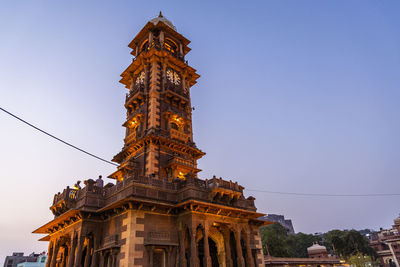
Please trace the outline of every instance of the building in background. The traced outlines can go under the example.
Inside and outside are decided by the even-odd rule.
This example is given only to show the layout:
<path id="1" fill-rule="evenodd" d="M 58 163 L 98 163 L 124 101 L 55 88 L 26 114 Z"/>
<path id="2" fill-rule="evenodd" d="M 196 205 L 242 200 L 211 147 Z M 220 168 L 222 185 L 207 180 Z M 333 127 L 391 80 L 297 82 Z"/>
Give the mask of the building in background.
<path id="1" fill-rule="evenodd" d="M 284 215 L 270 214 L 267 215 L 262 217 L 259 219 L 281 224 L 284 227 L 288 230 L 288 234 L 295 234 L 294 228 L 291 220 L 289 219 L 285 219 Z"/>
<path id="2" fill-rule="evenodd" d="M 257 212 L 253 197 L 244 197 L 242 186 L 235 182 L 214 177 L 204 180 L 198 178 L 197 160 L 205 155 L 194 143 L 192 129 L 192 112 L 190 89 L 199 77 L 195 69 L 189 66 L 184 56 L 191 50 L 187 45 L 191 42 L 176 31 L 175 26 L 160 13 L 159 17 L 151 19 L 129 44 L 135 58 L 122 75 L 121 83 L 129 90 L 125 100 L 127 115 L 125 124 L 126 132 L 123 149 L 112 160 L 120 165 L 109 177 L 116 180 L 116 184 L 110 183 L 103 187 L 91 179 L 86 181 L 83 189 L 72 189 L 68 187 L 61 193 L 55 195 L 51 209 L 55 218 L 33 232 L 47 235 L 40 240 L 49 241 L 49 254 L 47 266 L 85 267 L 172 266 L 239 266 L 264 266 L 264 260 L 259 227 L 269 223 L 258 219 L 262 214 Z"/>
<path id="3" fill-rule="evenodd" d="M 372 234 L 368 236 L 370 246 L 376 250 L 378 254 L 380 262 L 382 266 L 399 266 L 400 258 L 400 216 L 394 219 L 394 226 L 390 229 L 380 229 L 380 231 Z"/>
<path id="4" fill-rule="evenodd" d="M 329 258 L 327 250 L 325 246 L 322 246 L 316 243 L 309 247 L 308 246 L 307 250 L 309 258 Z"/>
<path id="5" fill-rule="evenodd" d="M 39 254 L 32 253 L 28 256 L 24 256 L 24 253 L 16 252 L 14 252 L 11 256 L 7 256 L 4 263 L 3 267 L 33 267 L 44 267 L 45 265 L 46 259 L 47 257 L 45 252 L 43 252 Z"/>
<path id="6" fill-rule="evenodd" d="M 350 266 L 345 264 L 345 263 L 335 256 L 329 256 L 326 247 L 318 244 L 313 244 L 312 246 L 307 248 L 309 258 L 295 258 L 273 257 L 269 256 L 269 255 L 265 257 L 265 266 L 272 267 L 306 267 L 304 266 L 311 267 L 319 267 L 323 266 L 327 267 Z"/>

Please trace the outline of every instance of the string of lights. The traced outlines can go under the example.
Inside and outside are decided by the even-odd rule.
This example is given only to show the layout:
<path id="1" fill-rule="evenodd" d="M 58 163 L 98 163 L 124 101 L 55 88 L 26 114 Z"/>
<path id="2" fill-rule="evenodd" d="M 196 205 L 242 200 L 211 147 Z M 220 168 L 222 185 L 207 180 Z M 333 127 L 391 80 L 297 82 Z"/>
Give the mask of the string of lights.
<path id="1" fill-rule="evenodd" d="M 0 110 L 22 122 L 35 129 L 60 142 L 88 155 L 93 157 L 97 159 L 107 163 L 116 166 L 120 166 L 117 164 L 100 157 L 93 154 L 70 143 L 63 140 L 51 134 L 44 130 L 43 130 L 32 124 L 17 116 L 1 107 L 0 106 Z"/>
<path id="2" fill-rule="evenodd" d="M 335 194 L 313 193 L 289 192 L 273 191 L 254 189 L 246 189 L 247 191 L 271 194 L 286 195 L 300 196 L 317 197 L 381 197 L 396 196 L 400 196 L 400 193 L 382 193 L 360 194 Z M 35 129 L 47 135 L 52 138 L 79 151 L 95 158 L 102 161 L 115 166 L 119 165 L 100 157 L 93 154 L 70 143 L 65 141 L 30 123 L 10 112 L 1 107 L 0 106 L 0 110 L 22 122 Z"/>

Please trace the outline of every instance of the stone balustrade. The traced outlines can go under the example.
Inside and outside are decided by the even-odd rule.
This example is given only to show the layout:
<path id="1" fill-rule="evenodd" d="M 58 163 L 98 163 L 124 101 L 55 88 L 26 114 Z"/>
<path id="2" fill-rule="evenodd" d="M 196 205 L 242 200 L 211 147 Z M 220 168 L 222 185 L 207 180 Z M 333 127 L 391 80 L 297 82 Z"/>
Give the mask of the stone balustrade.
<path id="1" fill-rule="evenodd" d="M 172 181 L 163 180 L 152 177 L 147 177 L 141 176 L 139 177 L 130 177 L 114 185 L 110 183 L 101 188 L 96 186 L 93 180 L 85 181 L 86 185 L 83 189 L 76 190 L 68 187 L 61 193 L 55 195 L 51 209 L 56 217 L 70 209 L 76 209 L 90 211 L 95 211 L 102 208 L 129 197 L 139 197 L 177 204 L 192 199 L 208 203 L 215 203 L 248 210 L 255 211 L 254 198 L 250 197 L 246 199 L 243 195 L 243 187 L 231 181 L 226 181 L 221 178 L 213 178 L 208 180 L 204 180 L 189 176 L 184 179 L 176 179 Z M 230 191 L 235 197 L 234 199 L 226 203 L 221 200 L 216 198 L 219 188 L 227 195 Z M 62 205 L 62 209 L 58 208 L 62 202 L 67 204 Z"/>

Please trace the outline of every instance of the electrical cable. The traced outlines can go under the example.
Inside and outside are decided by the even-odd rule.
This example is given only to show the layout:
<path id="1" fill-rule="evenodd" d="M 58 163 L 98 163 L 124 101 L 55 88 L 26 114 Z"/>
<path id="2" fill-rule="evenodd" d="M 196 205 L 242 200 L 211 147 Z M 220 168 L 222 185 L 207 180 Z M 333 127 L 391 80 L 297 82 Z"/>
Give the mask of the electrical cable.
<path id="1" fill-rule="evenodd" d="M 270 191 L 265 190 L 249 189 L 245 189 L 248 191 L 264 193 L 274 194 L 287 195 L 302 196 L 306 196 L 327 197 L 375 197 L 396 196 L 400 196 L 400 193 L 382 193 L 362 194 L 333 194 L 313 193 L 306 193 L 290 192 Z"/>
<path id="2" fill-rule="evenodd" d="M 272 191 L 253 189 L 246 189 L 247 191 L 264 193 L 273 194 L 285 195 L 304 196 L 327 197 L 375 197 L 396 196 L 400 196 L 400 193 L 384 193 L 362 194 L 333 194 L 311 193 L 287 192 L 276 191 Z M 15 118 L 33 128 L 71 147 L 77 150 L 95 158 L 102 161 L 115 166 L 120 166 L 117 164 L 112 162 L 95 155 L 87 151 L 75 146 L 37 127 L 17 116 L 8 111 L 1 107 L 0 106 L 0 110 Z"/>
<path id="3" fill-rule="evenodd" d="M 95 158 L 107 163 L 116 166 L 120 166 L 117 164 L 112 162 L 95 155 L 72 144 L 61 139 L 37 127 L 19 117 L 15 115 L 1 107 L 0 106 L 0 110 L 15 118 L 33 128 L 65 144 L 77 150 Z"/>

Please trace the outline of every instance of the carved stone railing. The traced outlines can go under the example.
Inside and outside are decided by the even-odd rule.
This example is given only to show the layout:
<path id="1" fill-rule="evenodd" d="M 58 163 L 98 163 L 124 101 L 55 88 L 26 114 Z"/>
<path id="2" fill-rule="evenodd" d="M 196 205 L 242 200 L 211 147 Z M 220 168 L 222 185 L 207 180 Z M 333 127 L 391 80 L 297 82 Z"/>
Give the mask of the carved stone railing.
<path id="1" fill-rule="evenodd" d="M 208 180 L 208 187 L 212 187 L 211 188 L 215 187 L 227 189 L 234 191 L 240 192 L 242 193 L 244 188 L 237 183 L 238 182 L 226 181 L 221 178 L 219 178 L 213 177 L 212 179 Z"/>
<path id="2" fill-rule="evenodd" d="M 64 201 L 67 202 L 75 200 L 77 196 L 77 191 L 78 190 L 67 187 L 68 188 L 64 189 L 62 193 L 59 193 L 55 195 L 53 201 L 53 205 L 57 205 L 59 203 Z"/>
<path id="3" fill-rule="evenodd" d="M 185 180 L 177 179 L 169 181 L 155 177 L 148 177 L 141 176 L 137 177 L 129 177 L 114 185 L 108 184 L 103 187 L 97 187 L 95 182 L 92 180 L 85 181 L 85 187 L 78 190 L 72 189 L 68 187 L 61 193 L 55 195 L 51 209 L 56 217 L 70 209 L 77 209 L 87 211 L 94 211 L 124 199 L 131 197 L 136 197 L 150 200 L 152 199 L 173 204 L 177 204 L 183 201 L 193 199 L 206 202 L 221 204 L 244 209 L 255 210 L 254 202 L 254 198 L 250 197 L 246 199 L 243 195 L 243 187 L 231 181 L 226 181 L 220 178 L 213 178 L 209 180 L 202 180 L 190 175 Z M 234 196 L 229 201 L 224 204 L 225 199 L 224 195 L 230 195 Z"/>
<path id="4" fill-rule="evenodd" d="M 136 130 L 132 130 L 132 131 L 124 140 L 126 144 L 128 144 L 136 140 Z"/>
<path id="5" fill-rule="evenodd" d="M 172 139 L 176 139 L 184 142 L 187 142 L 190 136 L 188 133 L 185 133 L 179 130 L 178 130 L 171 128 L 170 131 L 170 136 Z"/>

